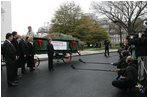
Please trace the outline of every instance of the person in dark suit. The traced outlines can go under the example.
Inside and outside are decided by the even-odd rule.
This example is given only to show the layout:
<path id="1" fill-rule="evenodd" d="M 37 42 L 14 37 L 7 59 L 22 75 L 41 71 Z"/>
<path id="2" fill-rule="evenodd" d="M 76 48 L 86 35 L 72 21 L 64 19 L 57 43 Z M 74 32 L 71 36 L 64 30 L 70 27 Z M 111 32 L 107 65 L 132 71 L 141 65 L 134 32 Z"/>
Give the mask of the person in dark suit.
<path id="1" fill-rule="evenodd" d="M 35 70 L 34 67 L 35 67 L 34 58 L 35 53 L 33 45 L 33 37 L 29 37 L 28 40 L 28 44 L 27 42 L 28 48 L 28 56 L 27 63 L 27 67 L 29 67 L 30 72 Z"/>
<path id="2" fill-rule="evenodd" d="M 27 62 L 28 52 L 28 46 L 26 40 L 26 36 L 24 35 L 23 34 L 22 38 L 19 43 L 20 51 L 20 59 L 21 63 L 20 61 L 21 65 L 21 70 L 22 74 L 25 74 L 26 73 L 25 64 Z"/>
<path id="3" fill-rule="evenodd" d="M 107 40 L 106 39 L 104 43 L 105 47 L 105 51 L 104 55 L 107 56 L 107 53 L 109 57 L 109 48 L 110 42 Z"/>
<path id="4" fill-rule="evenodd" d="M 54 71 L 53 64 L 53 60 L 54 48 L 51 42 L 51 39 L 46 40 L 49 42 L 47 42 L 47 46 L 48 60 L 48 67 L 49 71 Z"/>
<path id="5" fill-rule="evenodd" d="M 19 78 L 18 73 L 18 69 L 20 66 L 20 52 L 19 45 L 17 39 L 18 39 L 18 35 L 16 31 L 13 31 L 13 33 L 12 31 L 13 39 L 11 42 L 16 49 L 16 52 L 18 59 L 16 62 L 17 67 L 16 65 L 16 72 L 15 70 L 16 74 L 17 78 L 16 76 L 17 80 Z"/>
<path id="6" fill-rule="evenodd" d="M 19 45 L 17 40 L 18 39 L 18 35 L 16 31 L 14 31 L 12 32 L 13 38 L 14 39 L 10 42 L 13 44 L 17 51 L 16 52 L 19 59 L 20 53 Z"/>
<path id="7" fill-rule="evenodd" d="M 6 35 L 6 39 L 3 45 L 4 54 L 6 54 L 4 56 L 6 64 L 7 78 L 7 82 L 8 86 L 17 86 L 18 85 L 16 79 L 16 61 L 18 58 L 17 57 L 16 50 L 12 43 L 11 42 L 13 38 L 12 34 L 11 33 L 7 33 Z"/>

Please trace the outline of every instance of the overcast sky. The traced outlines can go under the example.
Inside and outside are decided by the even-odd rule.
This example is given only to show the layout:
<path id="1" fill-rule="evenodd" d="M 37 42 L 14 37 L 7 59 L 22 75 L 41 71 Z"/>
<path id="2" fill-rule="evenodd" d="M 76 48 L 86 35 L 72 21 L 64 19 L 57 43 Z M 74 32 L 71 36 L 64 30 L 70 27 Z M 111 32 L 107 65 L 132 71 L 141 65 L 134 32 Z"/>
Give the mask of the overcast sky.
<path id="1" fill-rule="evenodd" d="M 18 32 L 20 34 L 26 34 L 28 25 L 29 26 L 32 26 L 34 32 L 36 33 L 39 27 L 43 26 L 45 22 L 50 22 L 50 21 L 53 17 L 55 12 L 59 7 L 62 4 L 66 2 L 75 1 L 76 4 L 80 6 L 85 13 L 88 13 L 92 10 L 89 10 L 91 2 L 94 1 L 101 1 L 99 0 L 10 0 L 11 2 L 12 18 L 12 28 L 13 32 L 14 30 Z M 102 0 L 105 1 L 109 1 L 107 0 Z M 123 1 L 125 0 L 121 0 L 119 1 Z M 7 0 L 3 0 L 5 1 Z M 115 0 L 117 1 L 119 0 Z"/>
<path id="2" fill-rule="evenodd" d="M 12 17 L 12 28 L 13 32 L 14 30 L 16 31 L 20 34 L 26 34 L 28 25 L 29 26 L 32 26 L 34 32 L 36 33 L 39 27 L 43 26 L 44 24 L 44 22 L 50 22 L 50 21 L 53 17 L 55 12 L 59 7 L 62 3 L 69 1 L 67 2 L 74 1 L 72 0 L 11 0 Z M 74 0 L 75 1 L 75 3 L 81 7 L 84 12 L 88 13 L 89 11 L 90 5 L 92 0 Z"/>

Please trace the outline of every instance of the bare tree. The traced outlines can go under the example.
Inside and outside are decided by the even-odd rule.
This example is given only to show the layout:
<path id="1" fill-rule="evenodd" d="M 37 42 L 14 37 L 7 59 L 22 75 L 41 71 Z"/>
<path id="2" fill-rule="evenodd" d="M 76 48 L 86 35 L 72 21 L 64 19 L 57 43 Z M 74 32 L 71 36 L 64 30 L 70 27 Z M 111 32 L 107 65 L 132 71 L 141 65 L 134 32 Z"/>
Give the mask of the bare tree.
<path id="1" fill-rule="evenodd" d="M 135 32 L 136 25 L 139 23 L 143 23 L 146 19 L 147 9 L 147 1 L 102 1 L 104 2 L 99 3 L 101 2 L 92 2 L 92 9 L 98 14 L 102 14 L 109 18 L 112 22 L 114 22 L 118 23 L 118 25 L 126 30 L 128 34 Z M 140 22 L 139 20 L 137 24 L 137 21 L 138 17 L 139 18 L 142 20 Z"/>

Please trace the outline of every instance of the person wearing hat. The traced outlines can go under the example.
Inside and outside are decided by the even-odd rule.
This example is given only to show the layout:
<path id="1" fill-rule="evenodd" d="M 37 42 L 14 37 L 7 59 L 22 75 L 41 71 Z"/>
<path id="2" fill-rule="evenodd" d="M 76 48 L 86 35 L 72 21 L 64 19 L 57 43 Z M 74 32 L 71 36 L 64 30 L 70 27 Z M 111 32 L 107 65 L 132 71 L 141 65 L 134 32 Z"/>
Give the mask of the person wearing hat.
<path id="1" fill-rule="evenodd" d="M 48 67 L 49 71 L 54 71 L 53 64 L 53 60 L 54 48 L 51 42 L 51 39 L 48 39 L 47 42 L 47 46 L 48 60 Z"/>

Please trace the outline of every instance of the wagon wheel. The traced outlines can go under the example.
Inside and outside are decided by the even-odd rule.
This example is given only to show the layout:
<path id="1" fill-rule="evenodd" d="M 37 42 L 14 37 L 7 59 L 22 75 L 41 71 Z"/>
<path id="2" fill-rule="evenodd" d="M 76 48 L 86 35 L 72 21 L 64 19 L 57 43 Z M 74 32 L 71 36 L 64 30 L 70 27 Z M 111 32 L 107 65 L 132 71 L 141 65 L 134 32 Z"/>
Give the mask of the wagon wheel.
<path id="1" fill-rule="evenodd" d="M 72 59 L 72 53 L 68 53 L 67 55 L 64 56 L 64 58 L 65 60 L 64 61 L 68 61 L 68 62 L 71 62 L 71 59 Z M 69 55 L 68 54 L 69 54 Z"/>
<path id="2" fill-rule="evenodd" d="M 40 59 L 36 56 L 34 56 L 34 61 L 36 69 L 38 67 L 40 63 Z"/>

